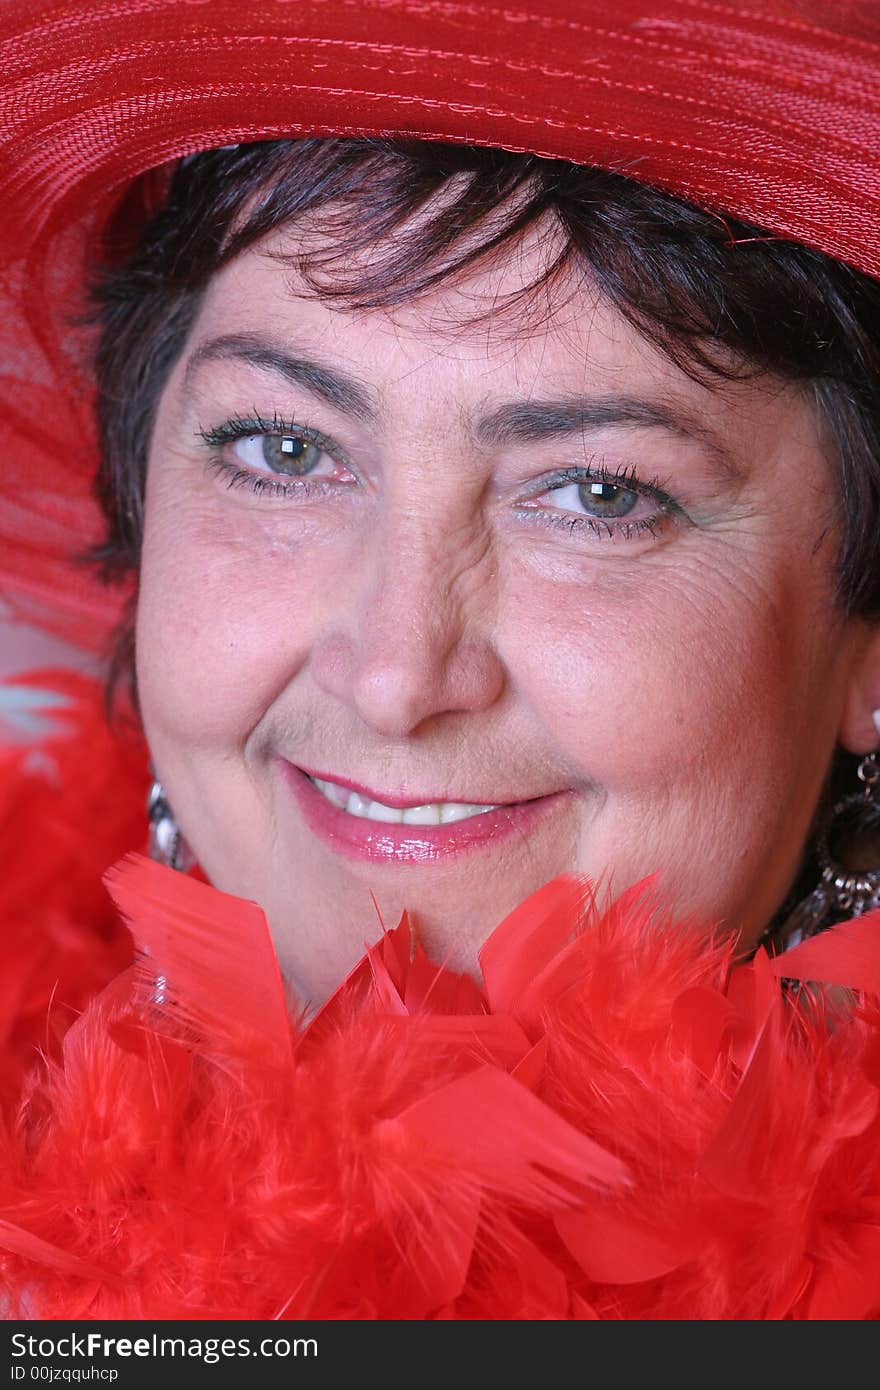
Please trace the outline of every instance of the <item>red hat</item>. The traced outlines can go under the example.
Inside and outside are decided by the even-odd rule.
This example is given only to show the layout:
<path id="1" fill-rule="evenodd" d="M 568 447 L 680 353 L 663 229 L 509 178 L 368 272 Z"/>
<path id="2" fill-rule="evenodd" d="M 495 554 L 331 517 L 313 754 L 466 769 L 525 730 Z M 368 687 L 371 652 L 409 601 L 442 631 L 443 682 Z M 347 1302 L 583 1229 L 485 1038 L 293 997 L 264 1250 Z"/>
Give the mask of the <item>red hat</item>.
<path id="1" fill-rule="evenodd" d="M 0 208 L 0 341 L 5 403 L 0 429 L 0 591 L 13 610 L 88 646 L 100 646 L 119 613 L 120 594 L 108 595 L 70 558 L 100 536 L 100 516 L 90 494 L 96 451 L 87 334 L 76 327 L 89 251 L 136 176 L 197 150 L 258 139 L 305 135 L 394 135 L 504 147 L 610 169 L 823 252 L 880 278 L 880 6 L 872 0 L 762 0 L 761 5 L 679 0 L 531 0 L 521 6 L 477 0 L 138 0 L 6 0 L 0 11 Z M 152 184 L 139 181 L 132 215 L 144 216 Z"/>

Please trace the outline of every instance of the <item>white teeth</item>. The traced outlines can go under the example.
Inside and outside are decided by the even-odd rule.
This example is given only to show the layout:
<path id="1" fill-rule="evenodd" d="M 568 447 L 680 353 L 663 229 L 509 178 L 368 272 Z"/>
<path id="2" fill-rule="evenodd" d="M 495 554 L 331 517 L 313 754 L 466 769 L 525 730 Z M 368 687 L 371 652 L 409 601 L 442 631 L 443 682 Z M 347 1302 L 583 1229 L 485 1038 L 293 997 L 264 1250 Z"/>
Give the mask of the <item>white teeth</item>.
<path id="1" fill-rule="evenodd" d="M 437 825 L 441 823 L 441 809 L 439 804 L 435 803 L 404 809 L 402 815 L 402 822 L 406 824 L 420 825 Z"/>
<path id="2" fill-rule="evenodd" d="M 445 803 L 440 806 L 440 823 L 446 824 L 465 819 L 475 815 L 480 814 L 487 810 L 496 808 L 469 804 Z"/>
<path id="3" fill-rule="evenodd" d="M 322 779 L 310 778 L 313 784 L 328 801 L 351 815 L 377 822 L 429 826 L 437 826 L 458 821 L 496 809 L 496 806 L 458 803 L 432 803 L 404 809 L 389 807 L 380 802 L 367 799 L 359 794 Z"/>
<path id="4" fill-rule="evenodd" d="M 315 778 L 309 778 L 313 783 L 329 801 L 341 809 L 346 809 L 350 793 L 337 786 L 331 782 Z"/>
<path id="5" fill-rule="evenodd" d="M 369 800 L 354 792 L 349 795 L 347 804 L 345 808 L 349 814 L 362 818 L 391 823 L 400 823 L 403 819 L 403 811 L 399 808 L 387 807 L 381 803 Z"/>

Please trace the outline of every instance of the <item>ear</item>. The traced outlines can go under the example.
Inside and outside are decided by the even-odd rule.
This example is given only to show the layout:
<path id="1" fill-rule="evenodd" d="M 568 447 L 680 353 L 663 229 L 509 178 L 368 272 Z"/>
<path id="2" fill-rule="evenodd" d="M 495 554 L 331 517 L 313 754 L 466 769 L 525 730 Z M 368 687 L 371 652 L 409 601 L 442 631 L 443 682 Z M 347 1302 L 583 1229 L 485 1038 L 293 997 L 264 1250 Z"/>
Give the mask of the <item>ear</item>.
<path id="1" fill-rule="evenodd" d="M 880 749 L 880 623 L 863 628 L 862 639 L 854 649 L 838 737 L 840 744 L 852 754 L 866 754 Z"/>

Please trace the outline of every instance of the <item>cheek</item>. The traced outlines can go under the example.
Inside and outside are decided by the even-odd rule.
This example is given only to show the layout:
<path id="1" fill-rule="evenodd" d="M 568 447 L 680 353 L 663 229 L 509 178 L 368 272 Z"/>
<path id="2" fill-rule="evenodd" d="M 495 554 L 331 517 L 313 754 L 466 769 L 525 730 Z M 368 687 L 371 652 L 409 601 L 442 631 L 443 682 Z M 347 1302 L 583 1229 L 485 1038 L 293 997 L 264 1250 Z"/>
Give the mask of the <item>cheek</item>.
<path id="1" fill-rule="evenodd" d="M 612 562 L 594 565 L 581 584 L 524 583 L 509 595 L 508 662 L 518 670 L 521 690 L 574 770 L 606 790 L 643 798 L 651 788 L 681 784 L 695 768 L 702 775 L 709 761 L 735 763 L 746 748 L 763 757 L 777 757 L 789 699 L 798 682 L 808 679 L 803 660 L 803 605 L 784 570 L 747 579 L 705 564 L 629 565 Z"/>
<path id="2" fill-rule="evenodd" d="M 191 747 L 225 749 L 242 745 L 272 702 L 306 660 L 327 594 L 333 592 L 336 567 L 333 549 L 309 543 L 282 542 L 270 519 L 176 496 L 160 482 L 148 502 L 141 570 L 136 632 L 138 685 L 146 733 L 154 747 L 160 738 L 184 741 Z"/>

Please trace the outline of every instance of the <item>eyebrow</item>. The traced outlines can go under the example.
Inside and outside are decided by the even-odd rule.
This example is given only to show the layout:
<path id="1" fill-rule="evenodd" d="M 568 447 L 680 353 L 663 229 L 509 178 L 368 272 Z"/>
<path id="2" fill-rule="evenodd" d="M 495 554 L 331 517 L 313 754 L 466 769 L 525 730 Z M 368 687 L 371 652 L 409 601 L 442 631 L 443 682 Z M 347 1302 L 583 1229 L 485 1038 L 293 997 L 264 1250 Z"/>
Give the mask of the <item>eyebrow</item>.
<path id="1" fill-rule="evenodd" d="M 183 377 L 183 390 L 187 389 L 201 366 L 208 361 L 239 360 L 261 369 L 273 372 L 292 384 L 303 387 L 335 408 L 370 424 L 376 424 L 379 412 L 370 388 L 354 376 L 313 359 L 294 356 L 257 335 L 235 334 L 216 337 L 200 345 L 190 357 Z"/>
<path id="2" fill-rule="evenodd" d="M 604 428 L 654 428 L 700 447 L 708 454 L 723 482 L 739 482 L 743 472 L 717 434 L 682 406 L 621 394 L 608 394 L 597 397 L 563 397 L 556 399 L 505 402 L 469 421 L 473 439 L 486 446 L 531 443 L 585 433 Z M 336 409 L 374 427 L 379 421 L 380 413 L 375 392 L 360 378 L 312 358 L 295 356 L 256 333 L 220 335 L 201 344 L 190 357 L 183 378 L 184 391 L 205 362 L 235 359 L 271 372 L 321 398 Z"/>
<path id="3" fill-rule="evenodd" d="M 596 397 L 505 403 L 473 422 L 476 439 L 487 445 L 534 442 L 611 427 L 636 427 L 660 429 L 691 444 L 696 443 L 711 456 L 726 482 L 741 479 L 741 470 L 716 433 L 682 407 L 623 394 L 611 394 Z"/>

